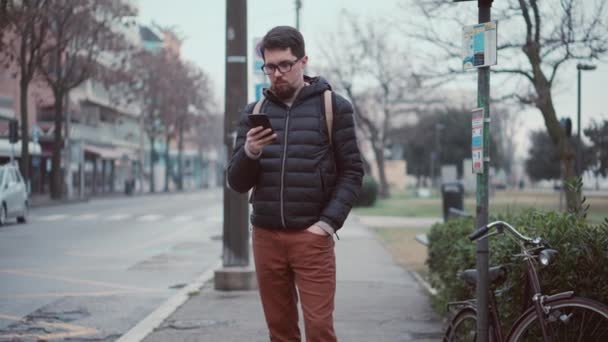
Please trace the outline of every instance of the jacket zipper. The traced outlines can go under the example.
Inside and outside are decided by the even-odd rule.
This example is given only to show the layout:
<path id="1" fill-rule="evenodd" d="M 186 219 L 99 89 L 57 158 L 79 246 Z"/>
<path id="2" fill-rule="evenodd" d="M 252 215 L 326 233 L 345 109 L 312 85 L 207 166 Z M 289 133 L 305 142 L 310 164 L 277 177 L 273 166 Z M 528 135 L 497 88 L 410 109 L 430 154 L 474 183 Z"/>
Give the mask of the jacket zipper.
<path id="1" fill-rule="evenodd" d="M 284 139 L 284 146 L 282 159 L 281 174 L 280 198 L 280 208 L 281 220 L 283 228 L 287 229 L 284 212 L 284 199 L 285 165 L 286 161 L 287 143 L 289 130 L 288 129 L 289 125 L 289 121 L 291 108 L 288 108 L 287 113 L 284 132 L 285 132 Z"/>

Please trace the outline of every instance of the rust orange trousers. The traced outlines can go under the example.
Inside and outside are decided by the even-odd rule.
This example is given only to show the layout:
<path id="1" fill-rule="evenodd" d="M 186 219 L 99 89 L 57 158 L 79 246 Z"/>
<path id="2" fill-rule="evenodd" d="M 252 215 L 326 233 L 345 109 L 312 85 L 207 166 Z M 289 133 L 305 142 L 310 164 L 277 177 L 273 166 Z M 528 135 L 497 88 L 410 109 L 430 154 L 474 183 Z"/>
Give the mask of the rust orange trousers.
<path id="1" fill-rule="evenodd" d="M 306 342 L 331 342 L 336 340 L 333 324 L 334 301 L 336 285 L 336 269 L 333 237 L 317 235 L 308 231 L 274 230 L 254 227 L 252 236 L 254 257 L 260 296 L 270 336 L 271 342 L 301 342 L 301 336 L 298 324 L 298 298 L 300 301 L 304 318 Z"/>

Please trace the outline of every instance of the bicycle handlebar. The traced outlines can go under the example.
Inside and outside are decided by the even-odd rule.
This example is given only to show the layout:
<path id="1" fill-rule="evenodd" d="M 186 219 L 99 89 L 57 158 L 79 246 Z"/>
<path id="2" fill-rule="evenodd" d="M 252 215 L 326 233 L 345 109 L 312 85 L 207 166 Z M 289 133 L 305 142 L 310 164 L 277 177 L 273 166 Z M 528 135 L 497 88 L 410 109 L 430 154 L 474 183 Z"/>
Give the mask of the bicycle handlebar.
<path id="1" fill-rule="evenodd" d="M 475 241 L 486 235 L 490 229 L 495 227 L 502 228 L 507 228 L 507 231 L 520 240 L 532 244 L 537 244 L 541 242 L 531 238 L 523 235 L 508 223 L 503 221 L 495 221 L 477 229 L 468 236 L 471 241 Z"/>

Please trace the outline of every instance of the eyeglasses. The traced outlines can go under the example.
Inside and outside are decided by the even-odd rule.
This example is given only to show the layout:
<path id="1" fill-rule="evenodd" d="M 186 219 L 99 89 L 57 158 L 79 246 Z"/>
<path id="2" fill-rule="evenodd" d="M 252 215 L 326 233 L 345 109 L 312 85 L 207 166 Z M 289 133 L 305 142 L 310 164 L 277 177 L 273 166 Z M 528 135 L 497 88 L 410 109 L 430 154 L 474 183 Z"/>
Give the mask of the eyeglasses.
<path id="1" fill-rule="evenodd" d="M 278 69 L 280 73 L 284 74 L 290 72 L 292 68 L 297 62 L 301 60 L 301 58 L 299 58 L 293 61 L 283 61 L 278 64 L 279 65 L 273 64 L 266 64 L 262 65 L 261 69 L 265 75 L 270 75 L 274 74 L 277 69 Z"/>

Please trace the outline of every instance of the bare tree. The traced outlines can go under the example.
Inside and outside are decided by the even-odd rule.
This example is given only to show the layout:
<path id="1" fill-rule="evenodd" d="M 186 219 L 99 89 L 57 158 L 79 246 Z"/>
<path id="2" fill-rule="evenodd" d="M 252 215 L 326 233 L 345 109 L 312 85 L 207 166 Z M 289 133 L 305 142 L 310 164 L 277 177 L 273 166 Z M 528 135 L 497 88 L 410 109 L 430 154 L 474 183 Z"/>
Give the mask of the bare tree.
<path id="1" fill-rule="evenodd" d="M 493 15 L 499 22 L 499 41 L 498 49 L 500 56 L 499 65 L 492 68 L 492 72 L 511 76 L 519 83 L 513 88 L 502 87 L 504 98 L 515 98 L 523 104 L 536 107 L 543 116 L 546 129 L 553 143 L 557 147 L 563 170 L 563 180 L 568 181 L 576 176 L 574 162 L 576 157 L 574 147 L 560 127 L 554 104 L 552 91 L 557 83 L 561 70 L 573 60 L 596 60 L 606 55 L 608 48 L 608 33 L 606 0 L 565 0 L 546 2 L 535 0 L 494 1 Z M 438 0 L 404 1 L 404 9 L 411 13 L 413 8 L 418 8 L 423 15 L 418 21 L 415 15 L 409 15 L 403 32 L 407 37 L 415 39 L 418 43 L 435 48 L 425 56 L 430 62 L 425 74 L 432 76 L 445 76 L 460 72 L 455 62 L 460 61 L 460 36 L 449 32 L 460 32 L 460 28 L 465 24 L 470 24 L 476 9 L 472 5 L 469 12 L 464 11 L 452 3 Z M 566 190 L 566 196 L 569 209 L 577 208 L 580 199 L 575 190 Z M 432 63 L 441 60 L 452 63 Z M 501 84 L 508 84 L 506 79 L 501 79 Z M 467 19 L 462 13 L 470 14 Z"/>
<path id="2" fill-rule="evenodd" d="M 13 0 L 0 0 L 0 51 L 1 53 L 5 48 L 6 50 L 4 38 L 8 30 L 7 29 L 10 23 L 11 9 L 13 6 Z"/>
<path id="3" fill-rule="evenodd" d="M 179 115 L 177 119 L 178 135 L 178 182 L 177 186 L 179 190 L 183 190 L 183 179 L 184 175 L 183 156 L 185 132 L 197 137 L 199 133 L 196 129 L 198 121 L 204 120 L 210 114 L 212 106 L 212 96 L 211 87 L 207 75 L 199 68 L 192 64 L 185 64 L 186 76 L 183 81 L 185 100 L 188 106 L 186 112 Z"/>
<path id="4" fill-rule="evenodd" d="M 4 22 L 4 29 L 8 34 L 3 36 L 8 40 L 5 44 L 6 48 L 0 51 L 0 60 L 16 61 L 19 72 L 21 139 L 21 153 L 20 166 L 23 177 L 29 180 L 29 148 L 28 93 L 30 85 L 42 63 L 44 56 L 47 51 L 43 46 L 48 37 L 49 21 L 46 15 L 51 2 L 43 0 L 38 1 L 30 0 L 24 0 L 16 3 L 6 2 L 6 7 L 2 10 L 5 14 L 0 21 Z"/>
<path id="5" fill-rule="evenodd" d="M 121 30 L 121 25 L 129 25 L 125 20 L 134 14 L 134 9 L 121 1 L 99 0 L 84 0 L 76 2 L 68 0 L 55 0 L 47 12 L 50 28 L 51 39 L 48 45 L 48 52 L 40 70 L 51 89 L 55 100 L 54 131 L 54 138 L 52 162 L 51 198 L 60 198 L 62 194 L 61 175 L 62 123 L 64 119 L 64 103 L 70 90 L 78 86 L 88 79 L 102 76 L 101 71 L 108 73 L 119 64 L 124 63 L 124 59 L 120 58 L 120 53 L 129 50 Z"/>
<path id="6" fill-rule="evenodd" d="M 151 152 L 150 189 L 155 192 L 154 167 L 157 154 L 154 149 L 155 143 L 161 137 L 164 141 L 165 177 L 164 192 L 169 190 L 170 178 L 174 176 L 173 167 L 170 161 L 170 144 L 177 139 L 178 149 L 176 187 L 183 190 L 183 158 L 184 142 L 188 134 L 195 134 L 194 128 L 200 117 L 208 114 L 211 95 L 209 81 L 205 73 L 198 67 L 184 62 L 165 49 L 157 52 L 142 51 L 136 54 L 132 64 L 132 73 L 136 79 L 131 85 L 130 94 L 142 104 L 142 114 L 145 130 L 150 140 Z"/>
<path id="7" fill-rule="evenodd" d="M 416 94 L 417 79 L 411 74 L 410 64 L 398 47 L 392 44 L 391 35 L 394 31 L 376 20 L 363 21 L 352 14 L 344 12 L 341 31 L 330 36 L 323 53 L 327 64 L 324 68 L 339 91 L 343 90 L 350 99 L 354 109 L 355 118 L 364 140 L 371 145 L 379 178 L 379 195 L 383 198 L 389 197 L 390 193 L 385 170 L 385 149 L 389 141 L 389 129 L 399 124 L 400 116 L 408 111 L 403 108 L 409 106 Z"/>
<path id="8" fill-rule="evenodd" d="M 144 50 L 139 50 L 134 53 L 131 63 L 131 73 L 125 75 L 124 80 L 127 84 L 126 86 L 127 92 L 125 92 L 123 98 L 131 102 L 139 103 L 141 110 L 140 115 L 141 125 L 145 134 L 149 138 L 150 154 L 149 158 L 150 160 L 149 183 L 150 192 L 154 193 L 156 190 L 154 171 L 154 167 L 156 160 L 155 143 L 158 132 L 159 121 L 158 119 L 160 110 L 159 107 L 160 98 L 162 91 L 160 83 L 162 78 L 161 74 L 164 63 L 164 55 L 162 51 L 158 53 L 154 53 Z"/>

